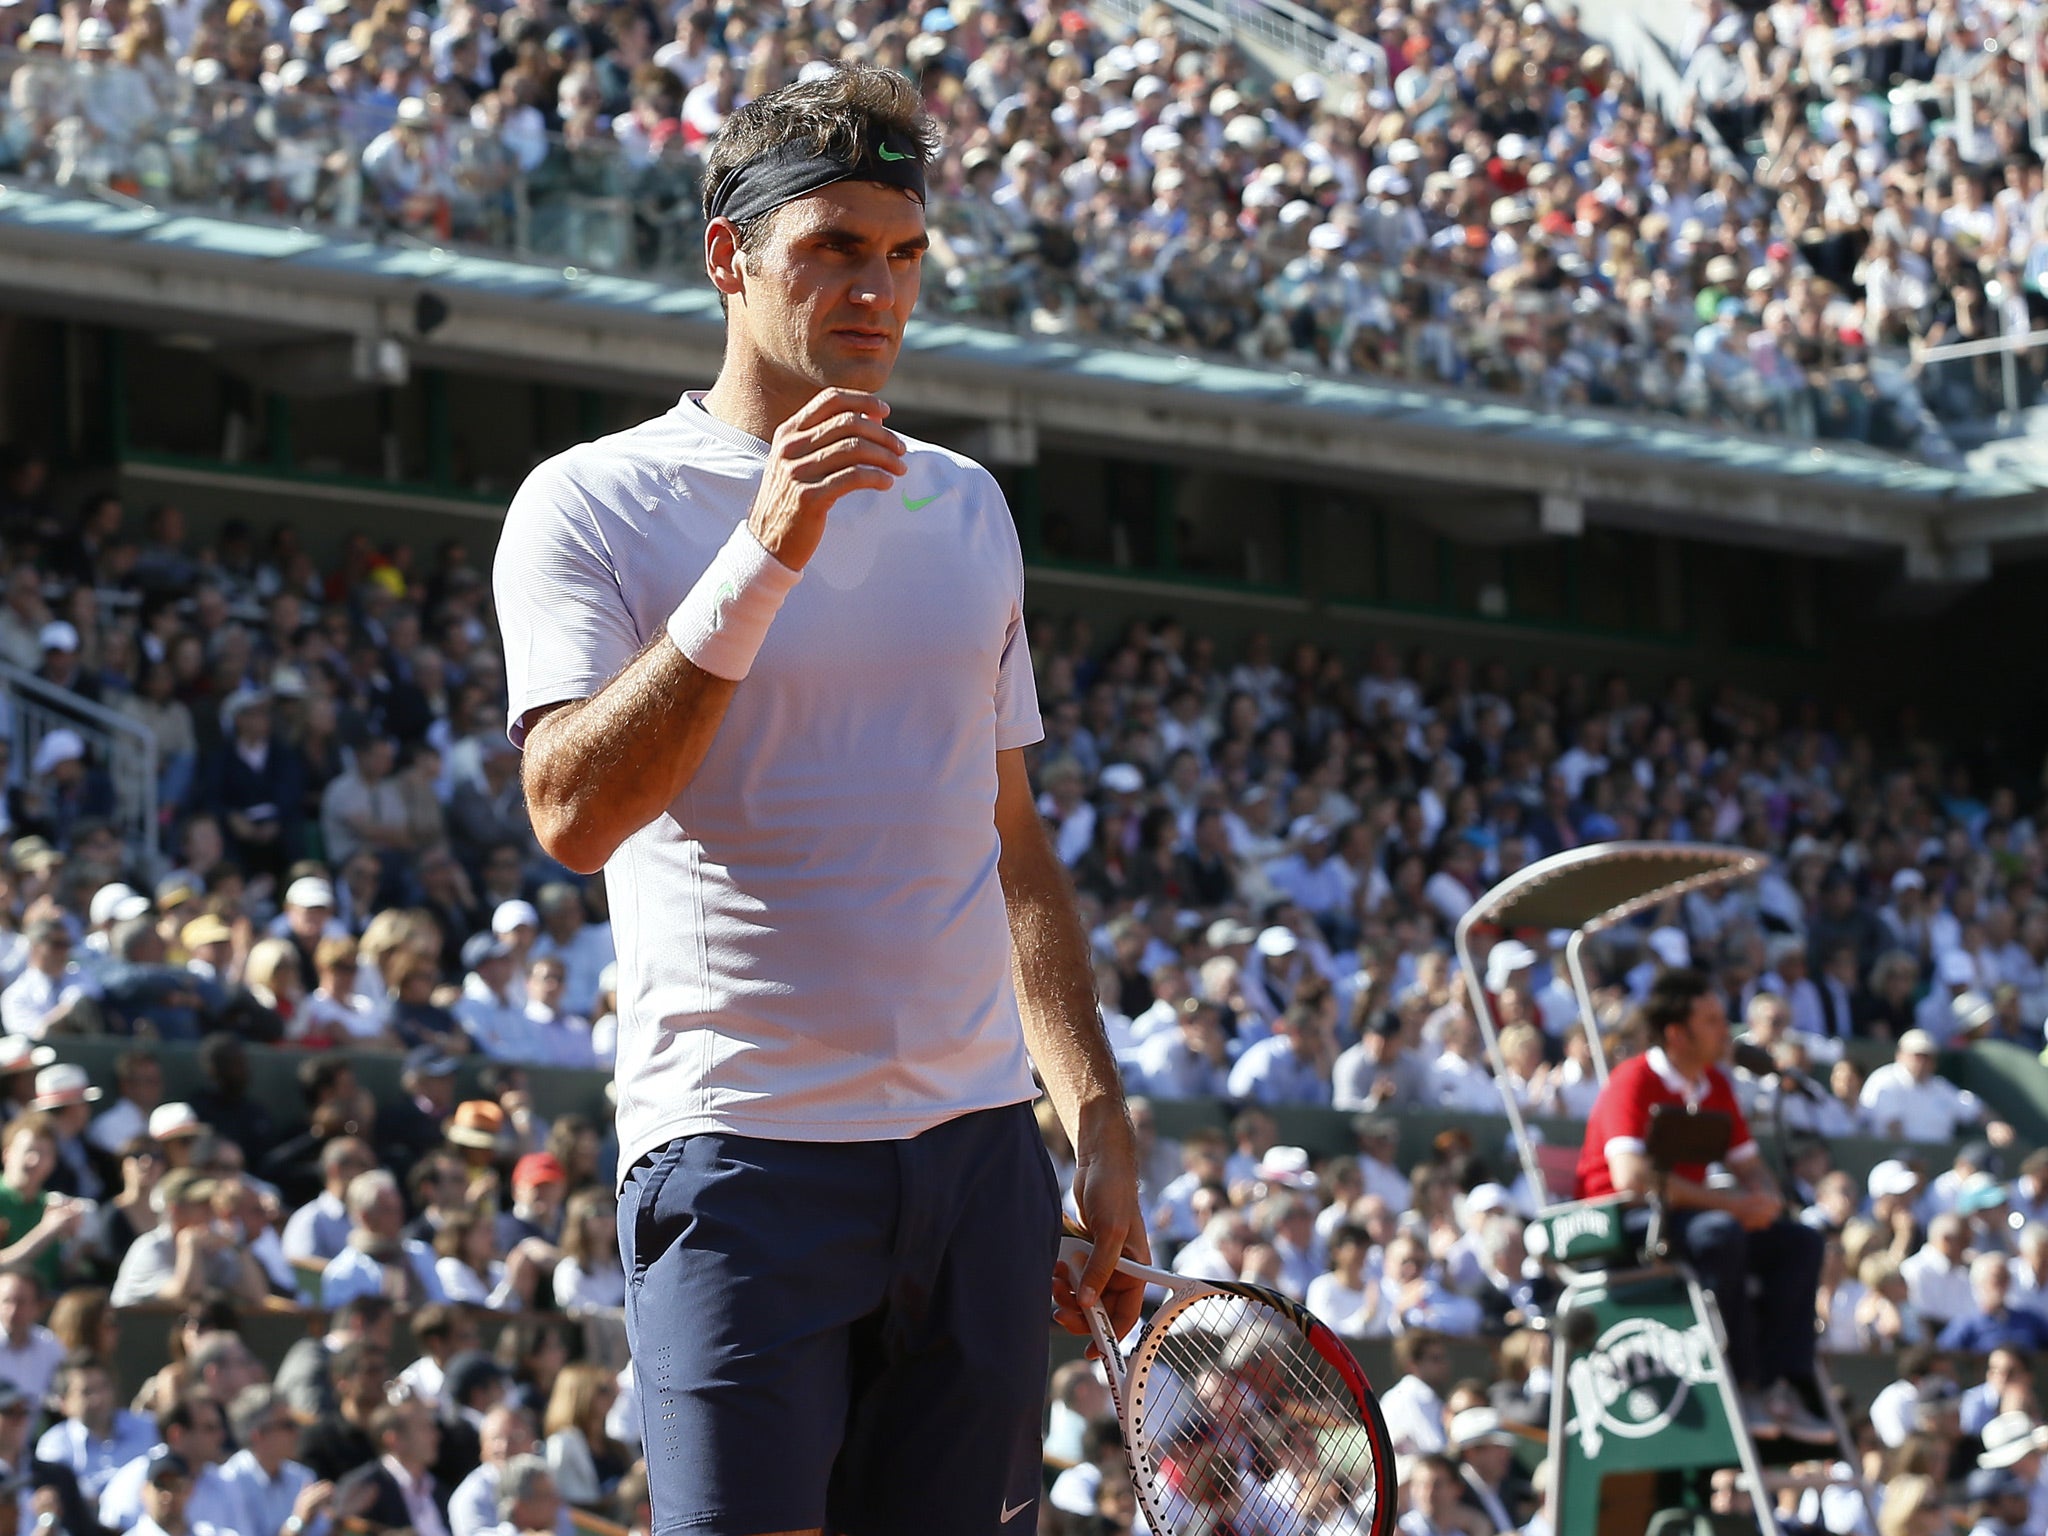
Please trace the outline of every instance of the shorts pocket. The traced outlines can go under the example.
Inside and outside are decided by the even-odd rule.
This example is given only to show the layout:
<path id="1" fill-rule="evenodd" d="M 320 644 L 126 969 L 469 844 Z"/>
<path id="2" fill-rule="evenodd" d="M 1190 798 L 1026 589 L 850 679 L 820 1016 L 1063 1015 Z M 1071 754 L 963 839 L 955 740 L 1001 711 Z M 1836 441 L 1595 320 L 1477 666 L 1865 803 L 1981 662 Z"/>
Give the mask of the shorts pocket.
<path id="1" fill-rule="evenodd" d="M 687 1138 L 678 1137 L 665 1146 L 637 1178 L 631 1210 L 630 1233 L 621 1233 L 631 1241 L 622 1251 L 628 1258 L 628 1285 L 637 1288 L 649 1267 L 657 1260 L 673 1240 L 673 1235 L 660 1217 L 659 1204 L 667 1184 L 682 1160 Z"/>

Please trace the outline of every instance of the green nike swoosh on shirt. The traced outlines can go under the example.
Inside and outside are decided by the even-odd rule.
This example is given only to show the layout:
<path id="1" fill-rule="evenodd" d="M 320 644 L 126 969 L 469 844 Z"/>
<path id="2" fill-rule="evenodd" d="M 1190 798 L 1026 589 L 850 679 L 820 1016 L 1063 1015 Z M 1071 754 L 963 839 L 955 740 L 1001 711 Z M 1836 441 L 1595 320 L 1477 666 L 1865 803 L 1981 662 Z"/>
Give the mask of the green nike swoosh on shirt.
<path id="1" fill-rule="evenodd" d="M 903 497 L 903 505 L 905 509 L 913 512 L 921 509 L 937 498 L 940 493 L 934 493 L 919 499 L 914 500 L 905 493 Z"/>
<path id="2" fill-rule="evenodd" d="M 906 153 L 893 150 L 885 144 L 878 147 L 877 152 L 878 157 L 884 161 L 895 162 L 903 161 L 910 158 Z"/>

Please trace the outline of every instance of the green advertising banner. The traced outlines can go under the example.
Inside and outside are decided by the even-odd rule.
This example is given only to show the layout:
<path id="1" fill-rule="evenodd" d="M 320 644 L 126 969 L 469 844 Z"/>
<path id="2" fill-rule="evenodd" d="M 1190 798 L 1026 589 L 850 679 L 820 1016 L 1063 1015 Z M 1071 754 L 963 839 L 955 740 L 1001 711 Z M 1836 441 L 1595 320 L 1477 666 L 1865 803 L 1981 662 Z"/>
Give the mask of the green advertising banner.
<path id="1" fill-rule="evenodd" d="M 1570 1287 L 1560 1302 L 1558 1371 L 1561 1385 L 1554 1402 L 1551 1449 L 1555 1464 L 1555 1536 L 1596 1536 L 1602 1504 L 1600 1479 L 1614 1473 L 1735 1468 L 1743 1459 L 1729 1415 L 1723 1354 L 1705 1298 L 1682 1271 L 1659 1269 L 1590 1279 Z"/>

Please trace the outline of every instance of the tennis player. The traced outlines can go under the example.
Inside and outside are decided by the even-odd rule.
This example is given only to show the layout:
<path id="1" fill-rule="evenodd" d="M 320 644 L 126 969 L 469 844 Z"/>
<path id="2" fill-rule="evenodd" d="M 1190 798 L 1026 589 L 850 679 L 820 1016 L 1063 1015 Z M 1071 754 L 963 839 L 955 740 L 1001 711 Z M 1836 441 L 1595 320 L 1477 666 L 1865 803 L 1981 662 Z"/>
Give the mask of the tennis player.
<path id="1" fill-rule="evenodd" d="M 1078 1152 L 1075 1197 L 1098 1250 L 1077 1300 L 1105 1304 L 1121 1332 L 1135 1323 L 1142 1289 L 1113 1275 L 1115 1253 L 1145 1256 L 1133 1134 L 1095 1004 L 1086 938 L 1032 801 L 1021 750 L 1042 735 L 1022 616 L 1022 554 L 999 487 L 970 459 L 892 431 L 881 399 L 917 297 L 926 239 L 925 170 L 937 137 L 913 86 L 892 72 L 853 66 L 764 96 L 732 115 L 707 162 L 705 264 L 727 307 L 727 349 L 715 384 L 648 423 L 559 455 L 533 471 L 509 509 L 494 572 L 517 742 L 536 835 L 569 868 L 605 872 L 619 953 L 620 1230 L 656 1533 L 1010 1536 L 1035 1529 L 1058 1191 L 1031 1112 L 1033 1063 Z"/>

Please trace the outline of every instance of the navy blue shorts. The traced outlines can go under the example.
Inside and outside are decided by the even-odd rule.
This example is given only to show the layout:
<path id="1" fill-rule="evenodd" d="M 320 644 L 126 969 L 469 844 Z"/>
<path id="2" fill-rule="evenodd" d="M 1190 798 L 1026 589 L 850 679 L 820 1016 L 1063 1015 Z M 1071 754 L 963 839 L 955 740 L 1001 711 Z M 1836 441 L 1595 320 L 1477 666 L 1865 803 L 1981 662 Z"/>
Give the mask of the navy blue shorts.
<path id="1" fill-rule="evenodd" d="M 629 1171 L 618 1206 L 622 1256 L 629 1278 L 626 1311 L 643 1425 L 655 1534 L 686 1531 L 732 1536 L 821 1528 L 836 1536 L 1029 1536 L 1037 1527 L 1052 1274 L 1060 1229 L 1057 1183 L 1028 1103 L 965 1115 L 906 1141 L 807 1144 L 710 1133 L 679 1138 Z"/>

